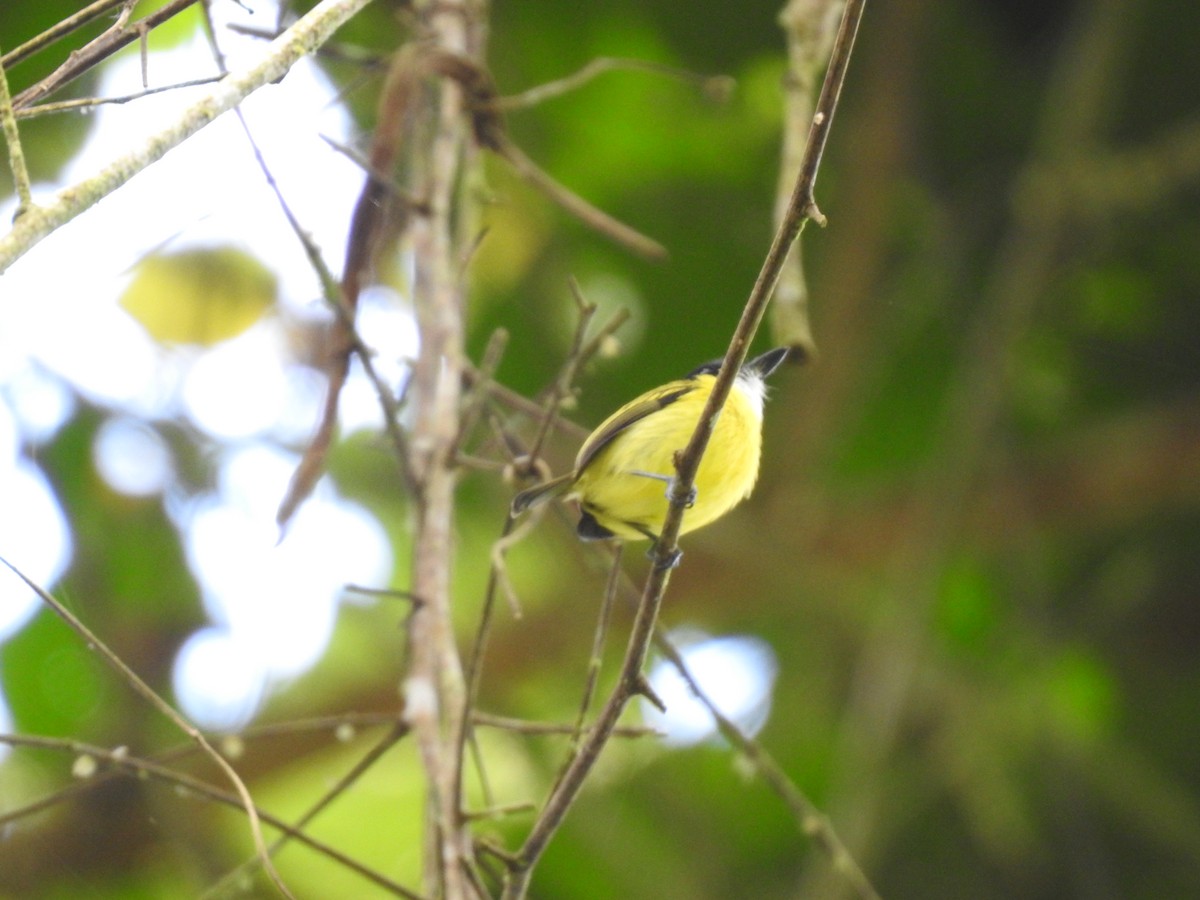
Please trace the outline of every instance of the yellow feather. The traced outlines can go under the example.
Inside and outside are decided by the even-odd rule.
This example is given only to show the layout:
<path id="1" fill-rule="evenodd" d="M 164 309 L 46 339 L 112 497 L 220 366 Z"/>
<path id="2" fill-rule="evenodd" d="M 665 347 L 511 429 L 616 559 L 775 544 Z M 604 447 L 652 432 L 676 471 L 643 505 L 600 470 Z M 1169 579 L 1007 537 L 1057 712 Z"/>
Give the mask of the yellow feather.
<path id="1" fill-rule="evenodd" d="M 715 384 L 719 362 L 703 365 L 687 377 L 648 391 L 610 415 L 583 443 L 571 473 L 525 490 L 514 498 L 510 514 L 514 516 L 561 493 L 579 501 L 582 513 L 577 532 L 584 540 L 615 538 L 624 540 L 657 539 L 668 511 L 667 491 L 676 471 L 675 457 L 688 444 Z M 734 381 L 733 387 L 718 418 L 695 479 L 695 503 L 684 513 L 680 534 L 691 532 L 722 516 L 751 493 L 759 472 L 764 381 L 787 357 L 788 348 L 778 348 L 745 362 Z"/>
<path id="2" fill-rule="evenodd" d="M 666 482 L 646 474 L 670 478 L 675 474 L 674 455 L 685 448 L 716 380 L 706 373 L 688 381 L 674 382 L 640 397 L 628 406 L 635 407 L 682 388 L 686 389 L 677 399 L 626 426 L 587 460 L 593 440 L 586 442 L 579 458 L 585 462 L 567 496 L 576 497 L 599 524 L 623 539 L 637 539 L 658 534 L 667 511 Z M 697 473 L 695 505 L 684 513 L 681 535 L 716 520 L 750 494 L 758 475 L 761 442 L 761 417 L 742 390 L 735 386 L 725 405 Z M 594 432 L 601 436 L 625 411 L 620 409 Z"/>

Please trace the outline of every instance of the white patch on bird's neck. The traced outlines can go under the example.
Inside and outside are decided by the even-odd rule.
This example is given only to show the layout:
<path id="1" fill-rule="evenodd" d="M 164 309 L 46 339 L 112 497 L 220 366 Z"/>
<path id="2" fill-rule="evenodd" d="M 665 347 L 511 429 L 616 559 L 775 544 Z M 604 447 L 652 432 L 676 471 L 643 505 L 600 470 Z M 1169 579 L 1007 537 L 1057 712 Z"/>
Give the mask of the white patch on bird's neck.
<path id="1" fill-rule="evenodd" d="M 767 391 L 764 379 L 756 372 L 748 372 L 744 369 L 736 376 L 734 387 L 740 391 L 756 416 L 760 419 L 762 418 L 764 402 Z"/>

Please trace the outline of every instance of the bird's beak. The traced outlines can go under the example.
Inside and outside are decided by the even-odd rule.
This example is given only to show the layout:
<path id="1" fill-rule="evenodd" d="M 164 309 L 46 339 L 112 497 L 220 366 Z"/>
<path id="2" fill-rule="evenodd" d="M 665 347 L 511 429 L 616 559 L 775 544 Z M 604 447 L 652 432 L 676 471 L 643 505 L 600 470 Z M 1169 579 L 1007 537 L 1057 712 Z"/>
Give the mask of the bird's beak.
<path id="1" fill-rule="evenodd" d="M 764 380 L 770 375 L 781 365 L 788 355 L 789 347 L 780 347 L 767 352 L 745 363 L 744 368 L 759 375 Z"/>

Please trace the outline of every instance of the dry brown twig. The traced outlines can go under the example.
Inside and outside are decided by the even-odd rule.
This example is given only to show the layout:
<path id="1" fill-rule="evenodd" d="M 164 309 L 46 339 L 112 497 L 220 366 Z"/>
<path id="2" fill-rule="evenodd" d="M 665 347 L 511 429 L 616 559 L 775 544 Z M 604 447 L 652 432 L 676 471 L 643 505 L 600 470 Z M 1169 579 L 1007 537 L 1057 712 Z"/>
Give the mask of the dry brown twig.
<path id="1" fill-rule="evenodd" d="M 237 735 L 237 739 L 244 742 L 281 735 L 295 735 L 315 731 L 330 731 L 340 740 L 345 740 L 342 733 L 348 730 L 351 736 L 357 729 L 395 724 L 396 716 L 376 713 L 344 713 L 340 715 L 272 723 L 248 728 Z M 91 790 L 113 777 L 121 777 L 124 773 L 118 768 L 98 772 L 85 782 L 76 782 L 20 807 L 8 809 L 0 814 L 0 827 L 67 801 L 78 794 Z M 188 742 L 156 754 L 150 761 L 162 766 L 198 752 L 196 745 Z M 28 736 L 0 734 L 0 743 L 18 744 Z M 223 745 L 222 752 L 231 755 Z"/>
<path id="2" fill-rule="evenodd" d="M 528 735 L 558 735 L 573 736 L 578 728 L 575 723 L 556 723 L 534 722 L 476 711 L 472 713 L 473 725 L 500 729 Z M 653 728 L 638 726 L 622 726 L 615 729 L 613 734 L 617 737 L 638 738 L 656 735 L 660 733 Z"/>
<path id="3" fill-rule="evenodd" d="M 464 376 L 464 386 L 465 396 L 459 432 L 452 449 L 456 459 L 464 458 L 463 447 L 468 441 L 485 412 L 491 396 L 491 389 L 495 384 L 494 377 L 508 344 L 509 334 L 505 329 L 496 329 L 492 334 L 483 352 L 479 366 L 474 371 L 478 377 Z"/>
<path id="4" fill-rule="evenodd" d="M 605 73 L 616 71 L 633 71 L 659 75 L 698 86 L 706 96 L 724 102 L 735 88 L 735 81 L 727 76 L 705 76 L 674 67 L 644 60 L 608 57 L 599 57 L 590 61 L 574 73 L 557 80 L 538 85 L 517 95 L 497 98 L 493 103 L 498 110 L 508 111 L 527 108 L 576 90 L 588 82 Z"/>
<path id="5" fill-rule="evenodd" d="M 482 758 L 469 719 L 476 704 L 482 677 L 482 667 L 493 620 L 496 594 L 502 591 L 515 618 L 520 616 L 519 600 L 507 573 L 504 555 L 536 526 L 536 519 L 531 517 L 518 524 L 510 515 L 506 519 L 500 534 L 490 550 L 491 564 L 475 637 L 466 665 L 466 702 L 463 709 L 464 720 L 460 733 L 463 744 L 457 749 L 456 760 L 459 770 L 456 780 L 459 806 L 463 806 L 466 744 L 470 747 L 486 801 L 490 804 L 490 788 Z M 577 319 L 570 350 L 558 374 L 543 395 L 543 403 L 537 408 L 539 421 L 534 447 L 518 453 L 509 465 L 515 471 L 528 472 L 539 464 L 540 447 L 553 423 L 558 421 L 562 399 L 570 394 L 575 377 L 600 345 L 597 339 L 587 340 L 587 330 L 597 308 L 586 301 L 576 281 L 572 278 L 568 284 L 576 305 Z M 492 416 L 493 425 L 502 431 L 501 445 L 506 448 L 517 448 L 517 439 L 506 432 L 496 416 Z M 483 390 L 491 385 L 490 373 L 482 372 L 475 382 L 480 397 L 484 396 Z M 617 315 L 599 331 L 609 333 L 625 316 Z"/>
<path id="6" fill-rule="evenodd" d="M 575 756 L 585 731 L 585 722 L 596 692 L 603 659 L 603 655 L 618 587 L 623 570 L 621 566 L 622 544 L 617 544 L 614 549 L 612 563 L 593 638 L 593 645 L 589 659 L 584 688 L 567 758 L 569 760 Z M 563 774 L 567 771 L 564 765 Z"/>
<path id="7" fill-rule="evenodd" d="M 193 5 L 198 0 L 173 0 L 157 10 L 134 22 L 128 21 L 135 3 L 130 0 L 126 0 L 121 4 L 123 8 L 116 22 L 95 39 L 79 50 L 69 55 L 66 61 L 48 76 L 14 97 L 14 108 L 20 109 L 33 105 L 85 73 L 118 51 L 136 40 L 144 41 L 145 36 L 149 31 Z M 144 48 L 143 50 L 143 74 L 145 70 Z"/>
<path id="8" fill-rule="evenodd" d="M 29 119 L 41 116 L 86 110 L 105 105 L 121 105 L 161 93 L 213 84 L 219 81 L 222 76 L 209 76 L 142 90 L 131 94 L 108 97 L 92 97 L 40 104 L 15 111 L 16 119 Z"/>
<path id="9" fill-rule="evenodd" d="M 97 0 L 97 1 L 60 21 L 50 28 L 22 44 L 0 57 L 0 65 L 8 69 L 69 34 L 93 21 L 118 6 L 128 5 L 129 0 Z"/>
<path id="10" fill-rule="evenodd" d="M 416 105 L 422 102 L 421 88 L 430 75 L 438 74 L 455 81 L 463 92 L 477 146 L 492 150 L 507 160 L 523 177 L 591 227 L 644 256 L 657 259 L 666 254 L 661 246 L 587 203 L 544 173 L 506 136 L 496 91 L 488 72 L 461 54 L 422 43 L 409 45 L 394 56 L 380 99 L 378 120 L 367 159 L 358 161 L 369 177 L 355 210 L 340 293 L 341 319 L 334 332 L 325 401 L 320 423 L 297 469 L 276 517 L 282 529 L 317 484 L 333 439 L 339 397 L 348 372 L 349 356 L 353 348 L 353 316 L 359 293 L 365 284 L 378 253 L 390 248 L 388 233 L 401 233 L 410 214 L 429 214 L 425 201 L 394 184 L 391 175 L 411 126 Z M 358 160 L 353 151 L 334 143 L 335 148 Z M 416 487 L 410 476 L 405 476 L 410 492 Z"/>
<path id="11" fill-rule="evenodd" d="M 860 900 L 878 900 L 878 895 L 858 863 L 846 847 L 830 820 L 787 775 L 765 747 L 747 734 L 721 710 L 707 694 L 687 666 L 682 655 L 660 625 L 656 625 L 653 637 L 654 647 L 676 670 L 697 700 L 708 711 L 721 735 L 736 749 L 772 792 L 780 798 L 792 814 L 802 834 L 812 840 L 826 857 L 833 872 L 846 882 Z M 633 609 L 637 607 L 639 590 L 629 575 L 620 571 L 620 591 Z M 618 555 L 615 551 L 610 558 L 615 564 Z"/>
<path id="12" fill-rule="evenodd" d="M 458 82 L 465 94 L 472 121 L 472 127 L 477 144 L 497 154 L 512 166 L 518 176 L 545 194 L 562 208 L 591 228 L 638 255 L 651 260 L 664 259 L 668 253 L 663 246 L 583 199 L 547 174 L 507 136 L 499 97 L 490 75 L 486 70 L 460 55 L 436 52 L 429 55 L 429 65 L 439 73 Z"/>
<path id="13" fill-rule="evenodd" d="M 536 461 L 540 455 L 545 440 L 564 399 L 569 396 L 574 381 L 587 358 L 584 354 L 586 334 L 597 307 L 585 299 L 576 279 L 572 276 L 568 281 L 568 286 L 576 306 L 577 322 L 571 345 L 559 374 L 552 384 L 545 402 L 546 410 L 539 425 L 533 442 L 528 452 L 530 461 Z"/>
<path id="14" fill-rule="evenodd" d="M 350 358 L 356 343 L 354 320 L 360 294 L 370 283 L 380 255 L 393 250 L 393 239 L 405 230 L 413 210 L 406 204 L 395 202 L 398 188 L 392 184 L 392 175 L 424 99 L 424 75 L 419 48 L 411 46 L 395 54 L 377 104 L 377 120 L 366 165 L 367 179 L 353 211 L 341 283 L 335 294 L 338 315 L 330 333 L 324 404 L 318 426 L 291 480 L 276 517 L 282 530 L 314 488 L 324 470 L 326 457 L 333 442 L 341 393 L 349 374 Z M 411 493 L 418 487 L 408 464 L 411 458 L 405 440 L 396 431 L 406 484 Z M 389 396 L 384 389 L 379 396 Z"/>

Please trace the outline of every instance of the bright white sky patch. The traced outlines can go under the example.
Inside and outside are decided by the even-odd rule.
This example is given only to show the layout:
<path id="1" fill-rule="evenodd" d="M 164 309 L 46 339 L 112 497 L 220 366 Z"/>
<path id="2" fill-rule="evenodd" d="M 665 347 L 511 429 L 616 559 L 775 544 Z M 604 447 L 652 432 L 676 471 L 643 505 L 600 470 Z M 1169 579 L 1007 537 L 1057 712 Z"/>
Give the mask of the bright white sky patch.
<path id="1" fill-rule="evenodd" d="M 0 498 L 4 498 L 0 519 L 0 554 L 32 581 L 49 590 L 64 571 L 71 554 L 71 536 L 64 516 L 53 490 L 39 469 L 28 461 L 0 459 Z M 26 585 L 6 569 L 0 569 L 0 641 L 7 639 L 31 617 L 41 602 Z"/>
<path id="2" fill-rule="evenodd" d="M 172 474 L 172 462 L 169 449 L 161 435 L 150 426 L 136 419 L 114 418 L 104 423 L 96 434 L 93 446 L 93 460 L 99 474 L 115 491 L 132 496 L 146 496 L 159 493 L 166 487 Z"/>
<path id="3" fill-rule="evenodd" d="M 687 667 L 704 693 L 723 714 L 751 736 L 757 733 L 765 723 L 769 713 L 777 667 L 775 654 L 766 642 L 754 637 L 736 636 L 713 638 L 694 632 L 677 632 L 670 636 L 678 647 Z M 664 715 L 643 698 L 642 709 L 645 724 L 664 732 L 668 743 L 679 745 L 698 743 L 716 736 L 716 728 L 710 713 L 695 697 L 674 666 L 666 660 L 660 660 L 653 666 L 649 678 L 651 686 L 668 708 Z"/>
<path id="4" fill-rule="evenodd" d="M 221 731 L 235 731 L 245 726 L 252 718 L 262 697 L 266 683 L 266 675 L 261 662 L 261 655 L 251 643 L 239 640 L 227 630 L 219 627 L 210 627 L 197 632 L 190 637 L 178 653 L 174 673 L 174 691 L 185 714 L 204 728 Z"/>
<path id="5" fill-rule="evenodd" d="M 31 338 L 28 349 L 38 362 L 72 384 L 86 397 L 97 404 L 118 407 L 140 415 L 161 416 L 170 413 L 170 401 L 178 374 L 166 366 L 168 356 L 156 346 L 137 323 L 107 301 L 102 294 L 92 294 L 93 303 L 78 302 L 79 298 L 49 300 L 38 312 L 13 327 L 24 327 Z"/>
<path id="6" fill-rule="evenodd" d="M 258 324 L 239 336 L 221 343 L 202 354 L 190 368 L 183 385 L 183 401 L 189 417 L 203 431 L 219 439 L 244 439 L 266 432 L 274 426 L 284 405 L 287 388 L 282 350 L 273 321 Z"/>
<path id="7" fill-rule="evenodd" d="M 415 318 L 410 308 L 396 292 L 388 288 L 376 287 L 363 293 L 356 319 L 358 332 L 373 352 L 371 360 L 375 372 L 392 391 L 397 397 L 410 372 L 408 363 L 416 358 L 419 344 Z M 352 375 L 339 400 L 339 422 L 345 434 L 364 428 L 378 431 L 382 426 L 382 411 L 375 387 L 362 371 L 356 357 L 352 364 Z"/>
<path id="8" fill-rule="evenodd" d="M 73 413 L 75 409 L 75 398 L 64 383 L 49 373 L 31 366 L 25 366 L 11 375 L 7 380 L 0 376 L 1 392 L 5 394 L 23 438 L 31 444 L 39 444 L 49 440 Z M 0 458 L 3 458 L 2 439 L 0 436 Z"/>
<path id="9" fill-rule="evenodd" d="M 186 518 L 184 530 L 188 560 L 202 588 L 210 616 L 237 641 L 255 649 L 261 674 L 243 684 L 244 698 L 257 703 L 266 683 L 295 676 L 313 664 L 324 650 L 331 635 L 342 588 L 347 582 L 382 583 L 389 577 L 392 562 L 390 546 L 380 524 L 365 510 L 335 498 L 327 480 L 297 514 L 282 542 L 273 515 L 297 460 L 263 444 L 230 452 L 222 464 L 219 491 L 198 504 Z M 192 661 L 187 671 L 200 678 L 205 663 Z M 227 675 L 213 670 L 203 678 L 225 679 Z"/>

